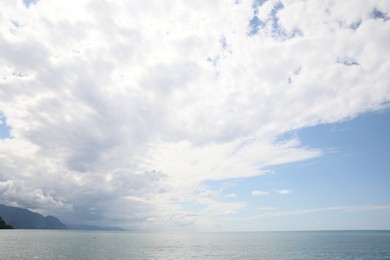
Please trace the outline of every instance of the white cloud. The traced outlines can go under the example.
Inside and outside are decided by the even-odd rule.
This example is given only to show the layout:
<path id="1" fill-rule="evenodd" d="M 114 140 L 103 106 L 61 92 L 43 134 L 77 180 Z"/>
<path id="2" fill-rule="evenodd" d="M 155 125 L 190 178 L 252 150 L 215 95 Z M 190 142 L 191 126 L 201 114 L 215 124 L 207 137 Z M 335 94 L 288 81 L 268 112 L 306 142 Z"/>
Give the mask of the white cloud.
<path id="1" fill-rule="evenodd" d="M 49 212 L 53 210 L 67 211 L 72 210 L 72 205 L 66 203 L 66 201 L 57 199 L 55 197 L 55 191 L 50 191 L 45 193 L 42 189 L 33 189 L 22 184 L 14 183 L 11 179 L 4 182 L 0 182 L 0 194 L 1 196 L 0 203 L 8 203 L 12 202 L 11 205 L 32 209 L 36 209 L 40 212 Z"/>
<path id="2" fill-rule="evenodd" d="M 253 196 L 268 196 L 269 194 L 269 192 L 256 190 L 254 191 L 252 191 L 251 194 Z"/>
<path id="3" fill-rule="evenodd" d="M 230 193 L 223 196 L 226 198 L 237 198 L 237 195 L 234 193 Z"/>
<path id="4" fill-rule="evenodd" d="M 156 224 L 185 214 L 170 203 L 187 200 L 214 206 L 218 199 L 218 192 L 199 190 L 202 181 L 246 177 L 265 174 L 268 166 L 306 160 L 323 155 L 321 150 L 301 145 L 297 137 L 278 143 L 278 136 L 288 131 L 318 124 L 342 121 L 366 112 L 385 108 L 390 98 L 388 71 L 390 67 L 389 22 L 371 16 L 374 7 L 390 14 L 388 1 L 355 2 L 311 1 L 282 1 L 284 7 L 272 17 L 273 0 L 259 11 L 259 19 L 278 19 L 279 27 L 284 33 L 276 33 L 271 21 L 255 35 L 248 35 L 249 20 L 253 18 L 252 1 L 242 1 L 238 4 L 225 0 L 197 2 L 171 1 L 84 1 L 40 1 L 26 8 L 21 1 L 8 1 L 0 3 L 0 113 L 6 117 L 13 139 L 0 140 L 0 177 L 3 191 L 11 182 L 25 192 L 16 198 L 10 187 L 2 202 L 57 209 L 60 204 L 75 211 L 65 216 L 69 219 L 135 225 L 152 218 Z M 220 209 L 236 211 L 243 205 L 237 205 Z M 294 38 L 286 37 L 295 30 L 301 32 Z M 26 200 L 30 193 L 35 193 L 37 200 Z M 94 216 L 87 210 L 94 207 Z"/>
<path id="5" fill-rule="evenodd" d="M 285 189 L 281 190 L 276 190 L 276 193 L 283 195 L 287 195 L 291 193 L 291 190 Z"/>

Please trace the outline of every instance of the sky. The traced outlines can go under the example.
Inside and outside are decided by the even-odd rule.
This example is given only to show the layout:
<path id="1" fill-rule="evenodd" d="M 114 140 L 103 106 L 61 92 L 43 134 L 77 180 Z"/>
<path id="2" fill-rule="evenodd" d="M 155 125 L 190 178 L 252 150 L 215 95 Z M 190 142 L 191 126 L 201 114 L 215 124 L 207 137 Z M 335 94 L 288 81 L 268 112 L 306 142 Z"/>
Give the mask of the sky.
<path id="1" fill-rule="evenodd" d="M 59 217 L 64 223 L 114 226 L 140 231 L 228 231 L 390 229 L 390 135 L 390 2 L 386 0 L 355 0 L 345 1 L 311 0 L 265 0 L 165 1 L 99 0 L 56 1 L 42 0 L 0 1 L 0 204 L 16 206 Z"/>

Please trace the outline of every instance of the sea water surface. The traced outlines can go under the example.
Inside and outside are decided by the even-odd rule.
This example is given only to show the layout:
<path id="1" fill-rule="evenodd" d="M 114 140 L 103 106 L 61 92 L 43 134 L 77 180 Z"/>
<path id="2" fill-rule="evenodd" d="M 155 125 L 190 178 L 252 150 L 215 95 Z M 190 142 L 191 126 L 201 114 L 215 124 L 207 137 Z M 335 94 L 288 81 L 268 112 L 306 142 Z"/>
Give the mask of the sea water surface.
<path id="1" fill-rule="evenodd" d="M 180 233 L 172 234 L 163 233 L 159 234 L 139 233 L 116 231 L 109 232 L 105 231 L 71 231 L 41 230 L 0 230 L 0 259 L 4 260 L 11 259 L 127 259 L 279 259 L 390 259 L 390 231 L 336 231 L 270 232 L 218 233 L 198 233 L 184 234 Z"/>

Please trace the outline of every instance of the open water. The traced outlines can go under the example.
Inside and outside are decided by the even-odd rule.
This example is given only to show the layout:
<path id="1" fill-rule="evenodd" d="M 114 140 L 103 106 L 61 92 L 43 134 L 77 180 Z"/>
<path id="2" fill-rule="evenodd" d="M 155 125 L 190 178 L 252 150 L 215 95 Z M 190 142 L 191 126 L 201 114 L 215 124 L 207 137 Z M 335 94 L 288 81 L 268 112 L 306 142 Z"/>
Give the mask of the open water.
<path id="1" fill-rule="evenodd" d="M 0 230 L 0 260 L 31 259 L 131 259 L 248 259 L 375 259 L 390 259 L 390 231 L 319 231 L 297 232 L 256 232 L 234 233 L 202 233 L 180 234 L 152 234 L 124 232 L 88 231 L 20 230 Z"/>

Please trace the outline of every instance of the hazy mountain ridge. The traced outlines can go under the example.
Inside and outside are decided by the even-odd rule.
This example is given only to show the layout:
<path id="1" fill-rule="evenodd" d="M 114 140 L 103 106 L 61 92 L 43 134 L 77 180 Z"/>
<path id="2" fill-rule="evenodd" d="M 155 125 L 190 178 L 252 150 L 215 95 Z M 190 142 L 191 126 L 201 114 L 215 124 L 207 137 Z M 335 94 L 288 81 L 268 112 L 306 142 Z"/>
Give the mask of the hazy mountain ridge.
<path id="1" fill-rule="evenodd" d="M 90 230 L 113 231 L 123 231 L 124 229 L 118 227 L 102 226 L 89 225 L 75 224 L 65 224 L 60 221 L 57 217 L 49 215 L 46 217 L 38 213 L 31 211 L 27 209 L 9 206 L 3 205 L 0 204 L 0 217 L 3 221 L 5 225 L 9 225 L 16 229 L 56 229 L 63 230 L 67 229 L 72 230 Z"/>
<path id="2" fill-rule="evenodd" d="M 59 220 L 59 219 L 55 217 L 50 215 L 45 217 L 38 213 L 33 212 L 29 210 L 10 206 L 0 205 L 0 215 L 7 224 L 12 226 L 16 229 L 60 229 L 62 230 L 67 229 L 66 225 Z"/>
<path id="3" fill-rule="evenodd" d="M 92 230 L 109 231 L 125 231 L 125 229 L 119 227 L 101 226 L 90 225 L 72 224 L 66 224 L 69 230 Z"/>

